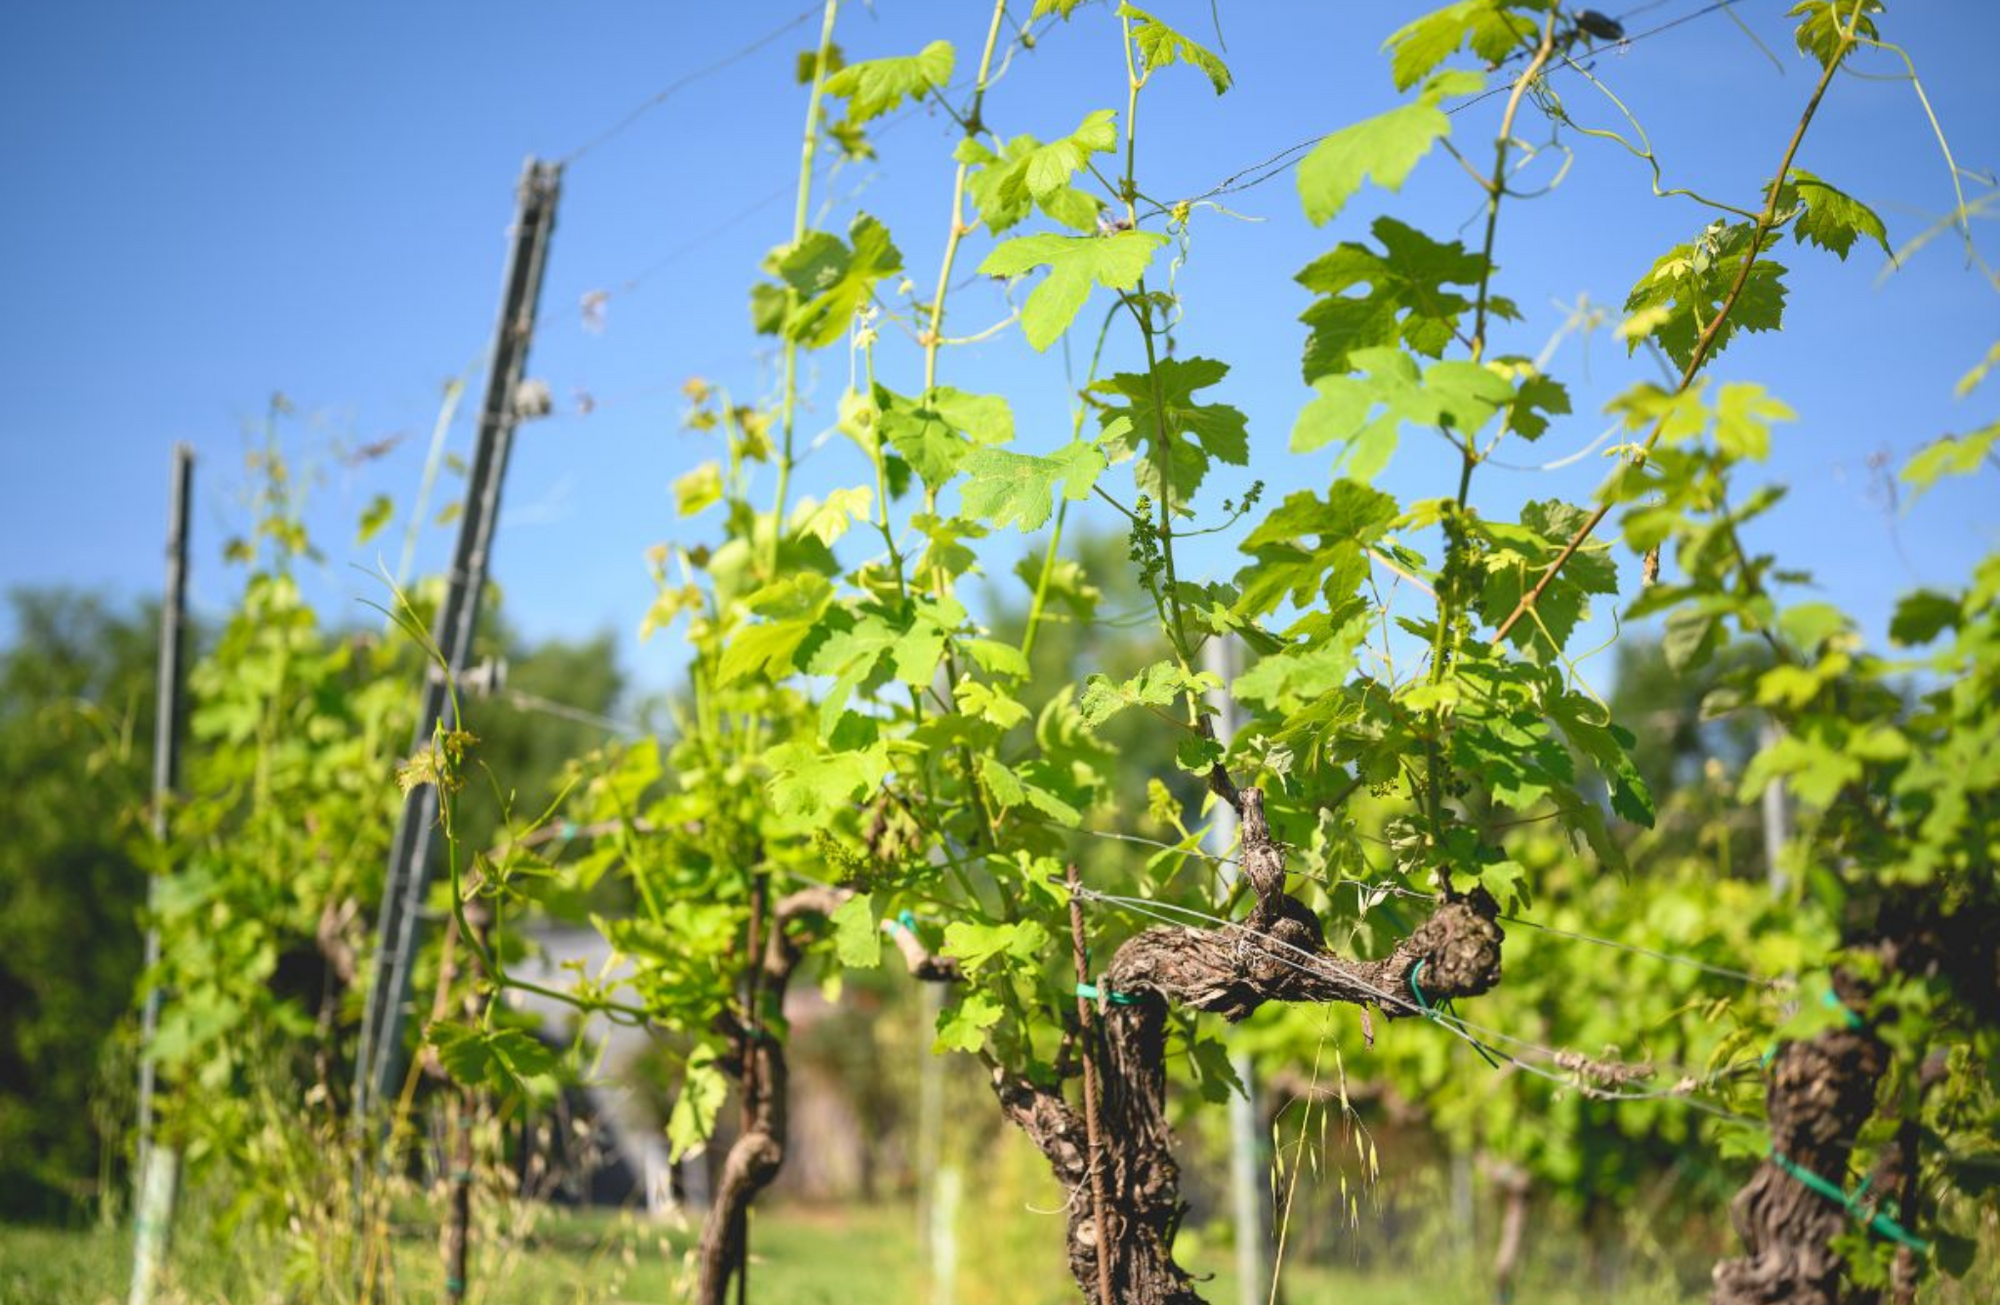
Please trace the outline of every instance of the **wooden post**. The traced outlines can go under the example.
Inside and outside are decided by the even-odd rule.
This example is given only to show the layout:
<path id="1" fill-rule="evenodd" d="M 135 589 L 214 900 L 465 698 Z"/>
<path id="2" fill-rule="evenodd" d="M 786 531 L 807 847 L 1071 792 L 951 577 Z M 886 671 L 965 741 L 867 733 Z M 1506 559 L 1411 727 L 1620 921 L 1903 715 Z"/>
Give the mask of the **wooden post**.
<path id="1" fill-rule="evenodd" d="M 500 310 L 470 478 L 445 599 L 436 613 L 432 636 L 445 663 L 429 674 L 411 751 L 428 748 L 451 703 L 451 684 L 469 663 L 512 439 L 519 419 L 515 397 L 523 378 L 560 189 L 561 166 L 530 159 L 524 164 Z M 378 942 L 357 1051 L 353 1117 L 357 1139 L 366 1137 L 370 1122 L 392 1096 L 390 1086 L 401 1067 L 403 1025 L 428 882 L 438 794 L 432 785 L 414 787 L 406 801 L 391 850 L 378 925 Z"/>
<path id="2" fill-rule="evenodd" d="M 185 635 L 185 595 L 193 450 L 183 442 L 173 448 L 165 589 L 160 615 L 151 825 L 156 845 L 164 848 L 168 831 L 168 808 L 179 777 Z M 136 1173 L 134 1262 L 129 1298 L 132 1305 L 148 1305 L 154 1279 L 165 1256 L 178 1179 L 179 1157 L 174 1145 L 155 1139 L 153 1124 L 156 1065 L 151 1053 L 163 998 L 158 986 L 149 986 L 143 1006 L 138 1087 L 138 1144 Z M 144 942 L 144 966 L 149 973 L 157 966 L 161 952 L 157 925 L 149 921 Z M 162 867 L 157 867 L 148 887 L 149 915 L 158 909 Z"/>

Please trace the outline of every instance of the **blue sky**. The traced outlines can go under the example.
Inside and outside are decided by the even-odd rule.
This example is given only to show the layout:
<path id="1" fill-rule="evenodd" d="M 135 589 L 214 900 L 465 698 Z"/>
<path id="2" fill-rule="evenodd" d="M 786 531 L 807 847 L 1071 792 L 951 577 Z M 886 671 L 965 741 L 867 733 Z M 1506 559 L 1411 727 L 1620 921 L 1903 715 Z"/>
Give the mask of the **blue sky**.
<path id="1" fill-rule="evenodd" d="M 329 562 L 310 582 L 329 611 L 361 617 L 382 586 L 361 569 L 394 560 L 401 525 L 355 549 L 353 521 L 377 492 L 411 500 L 443 382 L 478 359 L 491 333 L 514 183 L 525 155 L 564 156 L 666 86 L 802 16 L 800 0 L 721 5 L 437 0 L 422 5 L 72 2 L 0 9 L 0 37 L 15 56 L 0 91 L 0 137 L 9 166 L 0 344 L 11 401 L 0 412 L 0 585 L 68 583 L 135 598 L 158 585 L 169 445 L 185 439 L 199 450 L 194 602 L 213 614 L 233 592 L 218 550 L 241 525 L 245 433 L 277 390 L 299 408 L 293 449 L 321 472 L 311 519 Z M 694 82 L 569 167 L 530 371 L 553 386 L 559 413 L 521 431 L 494 563 L 513 622 L 534 636 L 616 630 L 643 683 L 671 677 L 673 649 L 637 643 L 650 544 L 704 534 L 673 516 L 670 481 L 709 453 L 680 423 L 682 380 L 697 373 L 748 399 L 770 392 L 769 358 L 748 325 L 747 290 L 763 252 L 787 237 L 803 107 L 791 65 L 816 32 L 816 15 L 719 74 Z M 1990 420 L 2000 382 L 1957 402 L 1951 388 L 2000 333 L 2000 300 L 1947 239 L 1878 285 L 1881 257 L 1859 247 L 1847 263 L 1788 242 L 1776 258 L 1794 271 L 1784 333 L 1738 339 L 1714 374 L 1761 381 L 1798 410 L 1770 464 L 1793 493 L 1752 541 L 1817 572 L 1826 595 L 1879 629 L 1898 590 L 1957 581 L 2000 534 L 1987 483 L 1948 486 L 1902 517 L 1884 499 L 1881 472 L 1936 435 Z M 1329 454 L 1292 458 L 1285 442 L 1301 404 L 1298 268 L 1386 211 L 1441 238 L 1477 239 L 1473 184 L 1440 152 L 1395 196 L 1369 190 L 1325 230 L 1304 222 L 1289 172 L 1226 201 L 1249 221 L 1206 211 L 1195 222 L 1178 349 L 1232 364 L 1213 396 L 1250 414 L 1254 468 L 1213 480 L 1216 499 L 1261 476 L 1274 494 L 1326 480 Z M 1380 41 L 1421 6 L 1222 1 L 1219 21 L 1238 87 L 1219 99 L 1189 70 L 1163 72 L 1140 105 L 1140 181 L 1152 195 L 1192 195 L 1268 155 L 1396 103 Z M 1754 208 L 1814 80 L 1791 48 L 1781 0 L 1742 0 L 1735 10 L 1777 60 L 1723 13 L 1708 13 L 1593 63 L 1649 130 L 1669 180 Z M 1497 286 L 1528 314 L 1496 341 L 1501 351 L 1537 354 L 1580 295 L 1614 310 L 1656 256 L 1710 220 L 1688 200 L 1651 198 L 1645 168 L 1615 145 L 1568 136 L 1575 161 L 1551 195 L 1503 213 Z M 1797 161 L 1877 208 L 1899 244 L 1951 210 L 1952 181 L 1909 83 L 1841 77 Z M 1883 29 L 1909 49 L 1962 167 L 2000 167 L 2000 100 L 1987 64 L 2000 42 L 2000 6 L 1934 3 L 1892 7 Z M 926 112 L 883 134 L 878 159 L 820 182 L 832 230 L 860 207 L 887 222 L 919 286 L 936 277 L 957 128 Z M 1116 22 L 1097 5 L 1023 51 L 989 98 L 987 118 L 1004 134 L 1063 135 L 1093 108 L 1124 108 Z M 1062 350 L 1037 356 L 1012 332 L 945 354 L 941 381 L 1013 399 L 1022 450 L 1043 452 L 1068 440 Z M 851 59 L 907 52 L 945 36 L 972 65 L 989 8 L 975 0 L 844 4 L 837 37 Z M 1656 365 L 1603 336 L 1555 354 L 1578 411 L 1513 460 L 1547 462 L 1584 449 L 1604 427 L 1600 404 Z M 1473 500 L 1500 514 L 1527 497 L 1585 498 L 1603 469 L 1587 457 L 1558 471 L 1481 470 Z M 1451 492 L 1456 455 L 1409 437 L 1383 483 L 1406 498 Z M 814 357 L 805 434 L 829 423 L 849 366 L 839 346 Z M 982 282 L 953 298 L 952 330 L 974 332 L 1005 315 L 1000 289 Z M 830 443 L 800 473 L 808 492 L 862 480 L 859 465 Z M 1493 98 L 1455 117 L 1455 140 L 1485 159 L 1503 101 Z M 1160 15 L 1214 45 L 1208 0 L 1158 0 Z M 1182 573 L 1223 579 L 1238 564 L 1224 537 L 1194 551 Z M 1571 73 L 1555 86 L 1583 120 L 1611 125 L 1608 105 Z M 1704 8 L 1702 0 L 1625 7 L 1635 34 Z M 878 364 L 893 388 L 916 390 L 913 349 L 886 347 Z M 406 436 L 388 456 L 350 468 L 332 450 Z M 601 333 L 584 328 L 581 297 L 612 290 Z M 450 541 L 432 529 L 423 556 L 435 564 Z M 990 247 L 983 233 L 968 242 L 962 273 Z M 1129 368 L 1135 342 L 1119 337 L 1110 361 Z M 1530 115 L 1522 134 L 1546 143 L 1548 127 Z M 1003 539 L 994 570 L 1022 544 Z"/>

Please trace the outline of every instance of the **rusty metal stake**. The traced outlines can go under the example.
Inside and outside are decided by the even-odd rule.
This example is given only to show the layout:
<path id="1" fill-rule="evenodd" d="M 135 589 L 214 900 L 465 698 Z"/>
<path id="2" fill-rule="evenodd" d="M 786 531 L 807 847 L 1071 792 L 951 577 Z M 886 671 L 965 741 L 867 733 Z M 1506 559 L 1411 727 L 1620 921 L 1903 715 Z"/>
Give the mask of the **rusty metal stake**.
<path id="1" fill-rule="evenodd" d="M 1096 1026 L 1091 1002 L 1079 991 L 1076 997 L 1077 1012 L 1083 1033 L 1085 1053 L 1083 1059 L 1086 1133 L 1095 1239 L 1099 1305 L 1112 1305 L 1109 1235 L 1105 1220 L 1105 1199 L 1100 1137 Z M 1076 980 L 1080 987 L 1090 983 L 1082 912 L 1078 892 L 1080 885 L 1078 869 L 1073 862 L 1067 868 L 1070 919 Z"/>

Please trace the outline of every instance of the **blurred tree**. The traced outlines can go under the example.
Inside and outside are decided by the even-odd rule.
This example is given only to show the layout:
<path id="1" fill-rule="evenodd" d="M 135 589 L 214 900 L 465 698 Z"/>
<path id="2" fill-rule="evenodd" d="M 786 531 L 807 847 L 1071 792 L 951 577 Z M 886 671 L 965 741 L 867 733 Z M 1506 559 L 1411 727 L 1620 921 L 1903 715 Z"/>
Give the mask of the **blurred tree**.
<path id="1" fill-rule="evenodd" d="M 129 1054 L 113 1054 L 139 978 L 145 873 L 130 849 L 147 802 L 157 617 L 151 604 L 122 609 L 98 596 L 53 588 L 9 593 L 14 639 L 0 654 L 0 821 L 11 834 L 0 849 L 0 1220 L 67 1219 L 123 1180 L 123 1130 L 129 1123 Z M 624 687 L 611 634 L 532 646 L 494 621 L 492 628 L 509 661 L 507 688 L 494 698 L 467 698 L 481 761 L 506 782 L 516 820 L 533 818 L 552 798 L 565 762 L 604 741 L 605 725 L 551 710 L 551 706 L 599 717 L 615 710 Z M 465 805 L 467 848 L 484 847 L 500 826 L 503 811 L 492 787 L 468 787 Z"/>
<path id="2" fill-rule="evenodd" d="M 0 825 L 9 832 L 0 849 L 0 1219 L 50 1219 L 73 1214 L 118 1173 L 119 1138 L 99 1132 L 105 1113 L 87 1108 L 109 1088 L 99 1064 L 131 1002 L 140 966 L 139 908 L 144 896 L 144 872 L 129 854 L 127 824 L 144 806 L 152 725 L 156 618 L 149 608 L 120 609 L 96 597 L 60 589 L 9 593 L 15 631 L 12 645 L 0 653 Z"/>
<path id="3" fill-rule="evenodd" d="M 1648 851 L 1671 856 L 1703 854 L 1721 875 L 1762 879 L 1768 870 L 1759 808 L 1735 801 L 1735 780 L 1759 745 L 1752 714 L 1733 710 L 1724 715 L 1703 708 L 1725 677 L 1743 667 L 1768 665 L 1770 653 L 1760 645 L 1741 641 L 1721 650 L 1699 669 L 1676 666 L 1662 642 L 1633 639 L 1618 644 L 1608 703 L 1612 717 L 1634 732 L 1632 759 L 1663 813 L 1652 829 L 1622 828 L 1624 835 L 1644 842 Z"/>

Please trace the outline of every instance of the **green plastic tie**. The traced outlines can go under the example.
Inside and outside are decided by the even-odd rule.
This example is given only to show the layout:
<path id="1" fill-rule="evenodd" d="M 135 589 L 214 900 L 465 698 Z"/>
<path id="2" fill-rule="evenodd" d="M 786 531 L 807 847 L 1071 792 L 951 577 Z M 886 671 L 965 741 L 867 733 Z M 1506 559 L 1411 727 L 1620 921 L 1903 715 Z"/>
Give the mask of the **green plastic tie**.
<path id="1" fill-rule="evenodd" d="M 1408 980 L 1419 1006 L 1427 1016 L 1433 1019 L 1437 1018 L 1437 1012 L 1430 1004 L 1426 998 L 1418 982 L 1417 976 L 1427 962 L 1426 958 L 1418 960 L 1409 973 Z"/>
<path id="2" fill-rule="evenodd" d="M 1130 995 L 1112 991 L 1097 985 L 1078 983 L 1075 987 L 1075 995 L 1093 1001 L 1101 1000 L 1120 1005 L 1135 1005 L 1138 999 Z"/>
<path id="3" fill-rule="evenodd" d="M 453 1172 L 450 1179 L 455 1183 L 462 1184 L 472 1184 L 475 1180 L 475 1173 L 469 1169 L 461 1169 Z"/>
<path id="4" fill-rule="evenodd" d="M 454 1276 L 447 1277 L 445 1285 L 447 1293 L 455 1295 L 463 1295 L 466 1290 L 466 1284 L 464 1280 Z"/>
<path id="5" fill-rule="evenodd" d="M 1449 997 L 1436 1008 L 1431 1004 L 1421 989 L 1417 976 L 1427 962 L 1427 958 L 1422 958 L 1413 965 L 1408 976 L 1408 981 L 1419 1006 L 1426 1016 L 1435 1022 L 1446 1016 L 1456 1019 Z M 1475 1049 L 1489 1066 L 1496 1069 L 1500 1068 L 1500 1063 L 1484 1044 L 1462 1030 L 1458 1030 Z"/>
<path id="6" fill-rule="evenodd" d="M 1866 1024 L 1862 1017 L 1837 996 L 1833 989 L 1829 988 L 1822 992 L 1822 1004 L 1843 1012 L 1849 1029 L 1860 1030 L 1865 1028 Z"/>
<path id="7" fill-rule="evenodd" d="M 1931 1248 L 1930 1243 L 1916 1237 L 1901 1226 L 1892 1215 L 1881 1209 L 1870 1210 L 1862 1202 L 1870 1180 L 1866 1178 L 1855 1191 L 1850 1193 L 1820 1175 L 1798 1165 L 1773 1148 L 1769 1155 L 1771 1162 L 1782 1171 L 1809 1189 L 1840 1205 L 1854 1218 L 1876 1234 L 1910 1248 L 1920 1254 L 1928 1254 Z"/>

